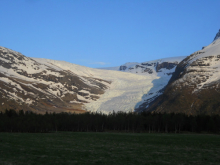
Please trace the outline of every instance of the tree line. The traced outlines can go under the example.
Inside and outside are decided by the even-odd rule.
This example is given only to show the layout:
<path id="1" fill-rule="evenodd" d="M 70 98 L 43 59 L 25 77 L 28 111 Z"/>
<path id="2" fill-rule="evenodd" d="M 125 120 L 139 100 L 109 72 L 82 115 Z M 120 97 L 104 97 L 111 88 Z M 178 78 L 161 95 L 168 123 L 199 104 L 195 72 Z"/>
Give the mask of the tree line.
<path id="1" fill-rule="evenodd" d="M 220 115 L 215 115 L 211 116 L 209 115 L 205 115 L 189 116 L 184 114 L 164 113 L 146 113 L 148 112 L 139 113 L 113 112 L 107 115 L 102 113 L 96 113 L 90 112 L 82 114 L 58 113 L 47 113 L 43 115 L 21 110 L 17 112 L 11 109 L 9 110 L 5 110 L 5 112 L 0 112 L 0 132 L 47 132 L 62 131 L 85 132 L 131 132 L 138 133 L 142 132 L 153 133 L 180 133 L 184 132 L 203 133 L 220 133 Z"/>

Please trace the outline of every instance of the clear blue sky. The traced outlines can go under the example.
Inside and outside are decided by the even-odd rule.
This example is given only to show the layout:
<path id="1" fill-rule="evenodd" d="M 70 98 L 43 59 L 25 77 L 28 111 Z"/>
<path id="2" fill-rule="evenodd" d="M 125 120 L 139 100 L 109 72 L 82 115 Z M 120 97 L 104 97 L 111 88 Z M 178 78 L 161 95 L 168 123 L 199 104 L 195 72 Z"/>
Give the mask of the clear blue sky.
<path id="1" fill-rule="evenodd" d="M 118 66 L 127 62 L 141 62 L 168 57 L 189 55 L 194 52 L 211 43 L 220 28 L 220 0 L 0 0 L 0 45 L 20 52 L 25 55 L 31 57 L 35 57 L 66 61 L 77 64 L 90 67 L 101 67 Z"/>

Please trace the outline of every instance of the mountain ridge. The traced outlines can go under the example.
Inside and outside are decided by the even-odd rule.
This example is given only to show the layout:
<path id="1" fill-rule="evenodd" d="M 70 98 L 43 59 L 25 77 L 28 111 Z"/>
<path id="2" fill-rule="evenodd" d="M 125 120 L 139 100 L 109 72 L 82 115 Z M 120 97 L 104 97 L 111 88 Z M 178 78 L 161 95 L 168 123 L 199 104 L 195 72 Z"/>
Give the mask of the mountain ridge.
<path id="1" fill-rule="evenodd" d="M 216 36 L 212 43 L 201 50 L 195 52 L 186 58 L 178 64 L 176 70 L 170 80 L 166 88 L 164 93 L 153 102 L 145 111 L 150 111 L 174 113 L 184 113 L 189 115 L 204 114 L 212 115 L 213 114 L 220 114 L 220 102 L 218 99 L 220 96 L 220 48 L 220 39 L 218 36 L 218 32 Z"/>

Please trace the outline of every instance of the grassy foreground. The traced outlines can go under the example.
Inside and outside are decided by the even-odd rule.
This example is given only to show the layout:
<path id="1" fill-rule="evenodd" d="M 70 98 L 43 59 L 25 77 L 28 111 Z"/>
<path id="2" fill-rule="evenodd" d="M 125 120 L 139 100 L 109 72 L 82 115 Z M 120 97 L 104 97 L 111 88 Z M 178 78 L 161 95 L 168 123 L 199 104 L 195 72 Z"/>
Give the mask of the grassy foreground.
<path id="1" fill-rule="evenodd" d="M 96 164 L 120 165 L 121 164 L 125 165 L 129 164 L 133 165 L 150 164 L 156 164 L 160 165 L 167 164 L 171 164 L 175 165 L 180 164 L 192 164 L 197 165 L 220 164 L 220 135 L 184 134 L 148 134 L 104 133 L 82 133 L 60 132 L 58 133 L 47 133 L 43 134 L 37 133 L 0 133 L 0 165 L 24 165 L 33 164 L 40 165 L 45 164 L 58 165 L 65 164 L 69 165 L 74 164 L 81 164 L 85 165 Z"/>

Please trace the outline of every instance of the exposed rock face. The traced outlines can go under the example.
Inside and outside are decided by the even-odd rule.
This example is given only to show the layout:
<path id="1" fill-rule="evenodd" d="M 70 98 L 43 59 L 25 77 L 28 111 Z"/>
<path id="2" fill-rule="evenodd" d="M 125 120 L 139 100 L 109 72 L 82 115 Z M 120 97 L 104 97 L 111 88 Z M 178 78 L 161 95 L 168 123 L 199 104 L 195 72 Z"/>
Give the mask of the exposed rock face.
<path id="1" fill-rule="evenodd" d="M 173 70 L 170 70 L 176 67 L 177 65 L 184 57 L 179 57 L 179 59 L 176 59 L 172 60 L 172 58 L 168 58 L 167 60 L 168 60 L 167 62 L 166 59 L 163 59 L 146 62 L 140 63 L 127 63 L 119 67 L 119 71 L 128 72 L 138 74 L 142 74 L 146 75 L 154 73 L 155 74 L 157 74 L 159 72 L 164 72 L 165 69 L 167 71 L 164 73 L 169 75 L 173 73 Z M 169 61 L 170 59 L 172 61 Z"/>
<path id="2" fill-rule="evenodd" d="M 196 52 L 190 55 L 177 65 L 176 69 L 171 78 L 163 94 L 159 97 L 145 110 L 148 111 L 165 112 L 184 113 L 189 115 L 206 114 L 220 114 L 220 59 L 220 43 L 219 32 L 216 36 L 213 43 L 199 51 Z"/>
<path id="3" fill-rule="evenodd" d="M 53 112 L 75 112 L 79 113 L 84 112 L 82 105 L 87 102 L 97 100 L 104 93 L 108 86 L 111 82 L 91 77 L 80 76 L 69 70 L 65 70 L 58 67 L 53 64 L 49 66 L 36 61 L 36 60 L 27 57 L 19 53 L 0 46 L 0 104 L 1 102 L 0 111 L 11 108 L 17 110 L 22 109 L 26 111 L 33 111 L 38 113 Z"/>
<path id="4" fill-rule="evenodd" d="M 128 68 L 125 66 L 120 66 L 119 70 L 122 71 L 126 70 Z"/>
<path id="5" fill-rule="evenodd" d="M 159 64 L 161 63 L 157 63 L 156 68 L 156 72 L 162 72 L 160 70 L 164 68 L 164 69 L 168 69 L 168 70 L 172 69 L 177 66 L 178 62 L 171 62 L 173 63 L 169 62 L 162 62 L 164 63 Z"/>
<path id="6" fill-rule="evenodd" d="M 220 28 L 219 31 L 216 35 L 214 39 L 214 41 L 219 38 L 220 38 Z"/>

